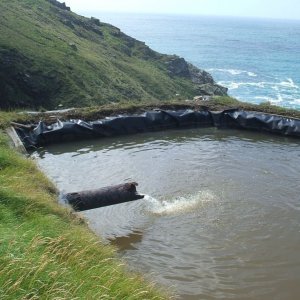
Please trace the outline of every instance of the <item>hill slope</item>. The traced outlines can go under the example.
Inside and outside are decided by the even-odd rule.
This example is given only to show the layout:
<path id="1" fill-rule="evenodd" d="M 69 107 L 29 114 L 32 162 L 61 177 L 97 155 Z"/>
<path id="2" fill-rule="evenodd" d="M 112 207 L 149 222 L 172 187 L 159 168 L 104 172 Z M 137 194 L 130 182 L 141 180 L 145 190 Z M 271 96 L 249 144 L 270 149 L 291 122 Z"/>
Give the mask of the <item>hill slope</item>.
<path id="1" fill-rule="evenodd" d="M 52 109 L 63 103 L 64 107 L 77 106 L 86 106 L 124 100 L 135 100 L 172 99 L 177 94 L 184 98 L 202 94 L 226 94 L 226 89 L 216 85 L 211 76 L 207 72 L 200 70 L 189 64 L 183 59 L 176 56 L 162 55 L 152 50 L 142 42 L 137 41 L 121 32 L 118 28 L 101 22 L 97 19 L 81 17 L 70 11 L 68 7 L 55 0 L 1 0 L 0 5 L 0 108 L 7 108 L 24 107 Z"/>

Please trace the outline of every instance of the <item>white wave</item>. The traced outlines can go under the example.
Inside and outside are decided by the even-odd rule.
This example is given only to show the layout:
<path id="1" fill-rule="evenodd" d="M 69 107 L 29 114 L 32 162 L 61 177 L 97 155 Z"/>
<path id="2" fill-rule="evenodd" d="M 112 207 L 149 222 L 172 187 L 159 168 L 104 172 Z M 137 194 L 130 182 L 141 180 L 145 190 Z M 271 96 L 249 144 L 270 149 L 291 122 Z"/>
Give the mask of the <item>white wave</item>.
<path id="1" fill-rule="evenodd" d="M 224 81 L 220 81 L 217 83 L 226 87 L 230 90 L 237 89 L 244 86 L 256 87 L 261 88 L 265 88 L 267 87 L 272 89 L 278 92 L 284 88 L 289 89 L 299 89 L 299 86 L 295 84 L 293 80 L 289 78 L 287 81 L 283 81 L 278 83 L 274 82 L 268 82 L 264 81 L 258 82 L 244 82 Z"/>
<path id="2" fill-rule="evenodd" d="M 279 82 L 281 83 L 278 85 L 285 87 L 291 88 L 295 88 L 297 89 L 300 87 L 294 83 L 293 79 L 289 78 L 288 77 L 286 81 Z"/>
<path id="3" fill-rule="evenodd" d="M 286 79 L 279 82 L 270 81 L 270 82 L 266 81 L 258 82 L 231 82 L 221 81 L 227 88 L 232 89 L 236 89 L 240 87 L 241 86 L 255 86 L 264 88 L 267 84 L 267 86 L 272 86 L 272 89 L 277 90 L 280 88 L 300 89 L 299 85 L 296 84 L 292 78 L 286 78 Z M 234 76 L 243 74 L 247 74 L 250 77 L 255 77 L 259 76 L 256 73 L 248 71 L 236 69 L 235 69 L 210 68 L 212 69 L 208 69 L 209 72 L 219 72 L 228 73 Z"/>
<path id="4" fill-rule="evenodd" d="M 247 74 L 251 77 L 258 77 L 256 76 L 258 75 L 253 72 L 247 72 Z"/>
<path id="5" fill-rule="evenodd" d="M 145 199 L 148 203 L 147 208 L 150 213 L 156 215 L 169 215 L 186 213 L 194 210 L 199 207 L 201 207 L 204 203 L 212 201 L 216 198 L 211 192 L 207 191 L 200 191 L 198 193 L 184 197 L 178 197 L 174 199 L 170 200 L 158 200 L 150 196 L 146 195 Z"/>
<path id="6" fill-rule="evenodd" d="M 294 99 L 292 102 L 295 104 L 299 104 L 300 106 L 300 99 Z"/>
<path id="7" fill-rule="evenodd" d="M 209 72 L 215 72 L 213 71 L 219 72 L 223 72 L 228 73 L 234 76 L 237 75 L 246 74 L 251 77 L 257 77 L 257 74 L 253 72 L 243 70 L 233 69 L 217 69 L 211 68 L 213 69 L 208 69 Z"/>
<path id="8" fill-rule="evenodd" d="M 286 102 L 291 106 L 289 107 L 296 109 L 300 109 L 300 99 L 295 99 L 291 101 Z"/>
<path id="9" fill-rule="evenodd" d="M 262 88 L 266 88 L 264 87 L 269 83 L 265 82 L 256 82 L 258 83 L 252 82 L 238 82 L 224 81 L 220 81 L 217 83 L 226 87 L 230 90 L 237 89 L 243 86 L 250 86 Z"/>
<path id="10" fill-rule="evenodd" d="M 232 82 L 219 81 L 218 84 L 223 86 L 229 89 L 230 90 L 238 89 L 240 87 L 240 83 Z"/>

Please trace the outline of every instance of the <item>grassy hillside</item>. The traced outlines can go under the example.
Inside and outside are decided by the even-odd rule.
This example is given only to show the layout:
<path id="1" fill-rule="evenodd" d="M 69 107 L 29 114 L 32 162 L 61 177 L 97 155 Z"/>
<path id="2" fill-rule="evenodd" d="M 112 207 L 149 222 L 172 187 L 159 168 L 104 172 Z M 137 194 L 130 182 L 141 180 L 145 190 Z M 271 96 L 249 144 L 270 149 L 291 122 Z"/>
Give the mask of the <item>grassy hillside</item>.
<path id="1" fill-rule="evenodd" d="M 55 188 L 37 168 L 33 162 L 20 156 L 9 148 L 5 137 L 0 131 L 0 300 L 23 299 L 134 299 L 165 299 L 162 293 L 158 292 L 152 285 L 148 284 L 139 276 L 128 272 L 123 264 L 117 259 L 113 248 L 105 245 L 90 231 L 82 219 L 74 215 L 67 209 L 63 208 L 57 203 Z"/>
<path id="2" fill-rule="evenodd" d="M 175 56 L 162 55 L 152 50 L 144 44 L 122 33 L 118 28 L 105 24 L 94 18 L 87 18 L 76 15 L 54 0 L 0 0 L 0 108 L 9 108 L 24 107 L 54 109 L 63 103 L 63 107 L 96 105 L 123 100 L 146 100 L 169 99 L 174 98 L 177 93 L 183 98 L 192 97 L 201 93 L 208 88 L 210 93 L 222 94 L 227 91 L 218 88 L 209 74 L 198 69 L 189 64 L 185 60 Z"/>

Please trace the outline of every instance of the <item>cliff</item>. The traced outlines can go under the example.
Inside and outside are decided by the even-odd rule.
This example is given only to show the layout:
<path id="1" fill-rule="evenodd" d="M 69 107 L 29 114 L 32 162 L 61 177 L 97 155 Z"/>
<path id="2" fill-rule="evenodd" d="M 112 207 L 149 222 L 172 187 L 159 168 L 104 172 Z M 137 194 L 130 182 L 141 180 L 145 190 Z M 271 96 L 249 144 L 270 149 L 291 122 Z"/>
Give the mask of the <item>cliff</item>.
<path id="1" fill-rule="evenodd" d="M 152 50 L 144 43 L 128 36 L 112 25 L 106 24 L 95 18 L 87 18 L 74 14 L 67 5 L 54 0 L 1 0 L 0 5 L 0 109 L 19 108 L 52 109 L 60 106 L 69 107 L 88 106 L 128 100 L 166 100 L 178 97 L 184 99 L 203 94 L 208 95 L 226 95 L 227 89 L 216 84 L 210 74 L 193 66 L 180 57 L 161 54 Z"/>

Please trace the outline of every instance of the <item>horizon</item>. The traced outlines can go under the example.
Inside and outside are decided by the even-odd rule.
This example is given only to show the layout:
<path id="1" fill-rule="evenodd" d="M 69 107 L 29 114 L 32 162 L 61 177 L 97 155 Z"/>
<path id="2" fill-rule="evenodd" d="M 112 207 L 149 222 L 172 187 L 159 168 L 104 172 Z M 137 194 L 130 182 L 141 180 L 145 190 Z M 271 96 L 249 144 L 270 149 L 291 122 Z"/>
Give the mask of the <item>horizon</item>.
<path id="1" fill-rule="evenodd" d="M 239 19 L 243 19 L 248 20 L 246 19 L 261 20 L 269 20 L 287 22 L 291 21 L 292 22 L 300 22 L 300 19 L 296 19 L 288 18 L 290 19 L 271 17 L 247 16 L 227 15 L 223 15 L 203 14 L 181 13 L 153 12 L 133 12 L 117 11 L 119 12 L 113 11 L 97 11 L 89 12 L 91 11 L 83 12 L 78 12 L 72 11 L 74 12 L 78 14 L 81 14 L 86 17 L 96 17 L 100 15 L 98 14 L 109 15 L 134 15 L 167 16 L 197 17 L 218 18 Z M 72 6 L 71 9 L 72 10 Z"/>
<path id="2" fill-rule="evenodd" d="M 79 0 L 60 0 L 60 2 L 66 1 L 66 5 L 71 7 L 73 12 L 87 16 L 98 14 L 141 14 L 164 15 L 200 16 L 217 17 L 223 17 L 261 19 L 296 21 L 300 21 L 300 1 L 296 0 L 286 0 L 285 2 L 277 0 L 266 0 L 262 3 L 258 0 L 246 0 L 242 2 L 235 0 L 230 0 L 226 1 L 226 5 L 218 0 L 197 0 L 164 0 L 164 3 L 160 0 L 130 0 L 126 1 L 118 0 L 103 1 L 87 0 L 83 2 Z"/>

